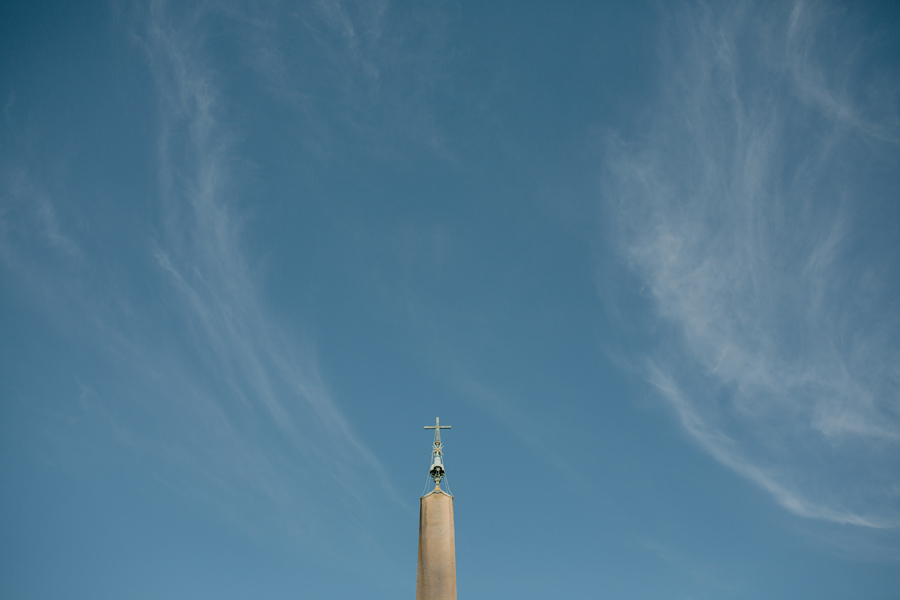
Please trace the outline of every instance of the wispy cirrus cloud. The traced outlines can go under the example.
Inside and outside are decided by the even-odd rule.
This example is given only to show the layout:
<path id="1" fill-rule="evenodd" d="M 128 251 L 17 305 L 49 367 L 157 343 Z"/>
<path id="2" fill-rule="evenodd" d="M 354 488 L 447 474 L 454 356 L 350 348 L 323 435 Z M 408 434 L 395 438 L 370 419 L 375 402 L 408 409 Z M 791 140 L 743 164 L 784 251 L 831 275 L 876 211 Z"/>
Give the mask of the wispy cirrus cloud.
<path id="1" fill-rule="evenodd" d="M 870 216 L 888 205 L 900 154 L 896 105 L 899 78 L 847 16 L 799 1 L 788 7 L 762 7 L 745 3 L 718 10 L 692 4 L 672 12 L 664 55 L 662 91 L 639 141 L 611 140 L 605 192 L 620 255 L 638 279 L 658 318 L 658 347 L 637 363 L 675 411 L 685 431 L 716 459 L 768 491 L 780 505 L 801 516 L 877 528 L 900 527 L 900 496 L 896 482 L 900 453 L 900 319 L 896 310 L 898 249 L 885 223 Z M 877 79 L 861 77 L 867 70 L 880 73 Z"/>
<path id="2" fill-rule="evenodd" d="M 221 91 L 222 72 L 209 46 L 213 21 L 224 9 L 153 2 L 135 5 L 118 16 L 147 61 L 158 101 L 156 146 L 158 193 L 146 192 L 154 207 L 153 220 L 136 226 L 129 206 L 105 216 L 109 222 L 129 229 L 131 246 L 124 248 L 120 236 L 94 224 L 82 205 L 68 207 L 85 226 L 79 231 L 59 216 L 54 199 L 29 170 L 27 160 L 4 160 L 0 192 L 0 258 L 7 271 L 29 286 L 47 316 L 80 346 L 102 356 L 106 364 L 90 363 L 88 371 L 78 374 L 75 399 L 57 402 L 67 428 L 63 438 L 92 436 L 99 447 L 113 442 L 117 451 L 106 453 L 128 461 L 133 470 L 149 476 L 250 529 L 274 527 L 322 548 L 322 527 L 356 547 L 374 525 L 362 523 L 376 499 L 360 487 L 360 471 L 396 506 L 402 506 L 380 461 L 359 439 L 321 375 L 314 342 L 300 326 L 272 312 L 263 292 L 264 279 L 245 242 L 246 214 L 251 212 L 245 164 L 230 117 L 232 98 Z M 127 269 L 117 268 L 115 256 L 129 252 Z M 63 179 L 53 189 L 69 192 Z M 76 468 L 91 468 L 87 459 Z"/>
<path id="3" fill-rule="evenodd" d="M 23 245 L 28 247 L 25 251 L 30 255 L 36 246 L 51 250 L 65 259 L 77 262 L 82 258 L 83 254 L 76 241 L 64 232 L 59 219 L 56 208 L 49 195 L 33 178 L 26 166 L 17 164 L 6 165 L 2 173 L 2 204 L 0 204 L 0 257 L 8 268 L 19 268 L 21 261 L 19 256 Z M 18 226 L 23 223 L 29 224 L 25 229 Z"/>
<path id="4" fill-rule="evenodd" d="M 246 475 L 258 493 L 266 494 L 288 514 L 297 499 L 318 503 L 313 490 L 325 480 L 334 481 L 344 492 L 362 502 L 358 489 L 360 461 L 393 493 L 380 463 L 355 435 L 321 379 L 311 343 L 286 332 L 285 324 L 269 311 L 260 291 L 261 283 L 242 243 L 241 180 L 233 165 L 241 163 L 225 113 L 224 101 L 216 86 L 216 71 L 204 62 L 203 12 L 186 19 L 173 19 L 165 3 L 152 3 L 139 36 L 148 55 L 160 98 L 159 166 L 163 229 L 156 242 L 155 259 L 177 295 L 177 313 L 189 344 L 186 352 L 196 357 L 202 375 L 190 377 L 200 388 L 194 407 L 207 426 L 207 441 L 222 445 L 226 459 L 214 462 L 235 490 L 244 487 Z M 246 466 L 235 472 L 234 464 Z M 205 376 L 216 381 L 211 387 Z"/>

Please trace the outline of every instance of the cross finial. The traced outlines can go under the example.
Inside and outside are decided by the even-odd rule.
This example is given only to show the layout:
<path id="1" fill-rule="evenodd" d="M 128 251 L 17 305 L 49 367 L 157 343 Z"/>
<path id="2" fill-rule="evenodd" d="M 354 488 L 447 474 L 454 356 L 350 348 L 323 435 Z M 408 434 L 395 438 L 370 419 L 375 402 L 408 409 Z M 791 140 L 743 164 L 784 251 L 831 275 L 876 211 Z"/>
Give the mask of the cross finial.
<path id="1" fill-rule="evenodd" d="M 440 438 L 440 429 L 450 429 L 452 426 L 441 426 L 439 422 L 439 417 L 436 417 L 436 422 L 435 426 L 425 426 L 424 429 L 435 429 L 435 443 L 439 447 L 441 443 Z"/>
<path id="2" fill-rule="evenodd" d="M 432 461 L 431 468 L 429 473 L 435 482 L 437 490 L 439 488 L 440 482 L 444 475 L 442 447 L 440 437 L 440 429 L 450 429 L 450 426 L 441 426 L 438 418 L 436 418 L 435 426 L 425 426 L 424 429 L 435 429 L 435 436 L 432 453 Z"/>

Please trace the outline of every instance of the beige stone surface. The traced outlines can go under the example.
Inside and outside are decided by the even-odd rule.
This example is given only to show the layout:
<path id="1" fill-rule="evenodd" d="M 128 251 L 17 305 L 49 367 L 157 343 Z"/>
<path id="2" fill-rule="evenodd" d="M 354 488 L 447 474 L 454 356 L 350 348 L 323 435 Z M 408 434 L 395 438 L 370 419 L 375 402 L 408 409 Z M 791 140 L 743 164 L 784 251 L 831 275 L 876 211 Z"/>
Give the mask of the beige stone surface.
<path id="1" fill-rule="evenodd" d="M 416 600 L 457 600 L 453 497 L 438 489 L 420 499 L 420 514 L 417 582 Z"/>

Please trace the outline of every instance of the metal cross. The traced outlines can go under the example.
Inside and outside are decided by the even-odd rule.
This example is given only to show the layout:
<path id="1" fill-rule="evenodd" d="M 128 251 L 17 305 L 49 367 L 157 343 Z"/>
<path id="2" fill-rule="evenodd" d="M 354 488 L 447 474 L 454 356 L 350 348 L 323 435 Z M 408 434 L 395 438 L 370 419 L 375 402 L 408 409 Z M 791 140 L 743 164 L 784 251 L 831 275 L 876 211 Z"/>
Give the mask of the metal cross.
<path id="1" fill-rule="evenodd" d="M 435 426 L 425 426 L 424 429 L 435 429 L 435 445 L 439 447 L 441 443 L 440 438 L 440 429 L 450 429 L 450 426 L 441 426 L 439 422 L 439 418 L 436 418 L 436 422 Z"/>

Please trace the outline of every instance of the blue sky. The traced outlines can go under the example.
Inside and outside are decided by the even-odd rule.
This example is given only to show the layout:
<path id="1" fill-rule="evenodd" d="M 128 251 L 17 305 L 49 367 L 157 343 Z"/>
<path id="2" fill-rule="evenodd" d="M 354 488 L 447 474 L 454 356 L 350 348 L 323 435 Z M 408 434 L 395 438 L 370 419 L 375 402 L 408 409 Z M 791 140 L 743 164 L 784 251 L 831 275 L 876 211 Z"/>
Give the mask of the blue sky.
<path id="1" fill-rule="evenodd" d="M 5 598 L 397 598 L 414 596 L 418 499 L 426 484 L 431 437 L 422 427 L 441 417 L 448 479 L 455 498 L 459 594 L 466 598 L 896 598 L 900 589 L 900 202 L 900 9 L 894 3 L 411 3 L 408 2 L 6 2 L 0 11 L 0 593 Z"/>

